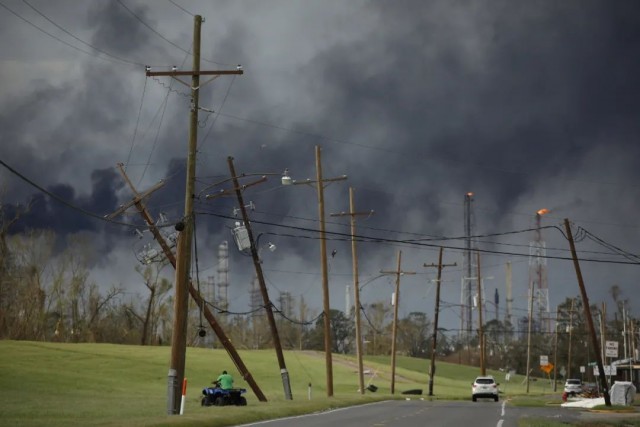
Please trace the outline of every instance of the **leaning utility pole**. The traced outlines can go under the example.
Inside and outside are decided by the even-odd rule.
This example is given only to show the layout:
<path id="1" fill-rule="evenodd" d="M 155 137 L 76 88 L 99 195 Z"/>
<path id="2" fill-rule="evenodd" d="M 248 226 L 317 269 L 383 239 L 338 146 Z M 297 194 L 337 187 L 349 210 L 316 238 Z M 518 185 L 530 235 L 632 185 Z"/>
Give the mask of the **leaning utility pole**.
<path id="1" fill-rule="evenodd" d="M 564 222 L 575 268 L 578 282 L 580 288 L 582 300 L 585 312 L 585 316 L 587 320 L 590 331 L 593 346 L 596 357 L 597 364 L 599 372 L 600 383 L 602 388 L 606 406 L 611 406 L 610 396 L 609 395 L 608 386 L 603 366 L 602 357 L 600 352 L 600 348 L 595 331 L 588 299 L 578 259 L 569 221 L 566 217 Z"/>
<path id="2" fill-rule="evenodd" d="M 193 71 L 151 72 L 148 68 L 146 76 L 170 76 L 191 88 L 190 122 L 186 180 L 185 202 L 183 222 L 177 242 L 174 311 L 173 330 L 171 348 L 171 360 L 168 378 L 168 387 L 173 389 L 176 398 L 168 403 L 168 415 L 179 413 L 180 389 L 183 382 L 185 368 L 188 301 L 188 287 L 191 262 L 191 249 L 193 237 L 193 200 L 195 196 L 195 180 L 197 137 L 200 81 L 200 75 L 213 75 L 213 79 L 222 74 L 243 74 L 242 70 L 216 71 L 200 71 L 201 25 L 203 20 L 200 15 L 194 15 L 193 45 Z M 182 81 L 176 76 L 191 76 L 191 85 Z"/>
<path id="3" fill-rule="evenodd" d="M 349 216 L 351 227 L 351 237 L 354 293 L 356 337 L 356 346 L 358 366 L 359 384 L 359 389 L 361 394 L 365 394 L 364 383 L 362 346 L 361 325 L 361 309 L 359 288 L 358 267 L 358 263 L 356 247 L 355 232 L 355 216 L 369 216 L 373 214 L 373 211 L 365 212 L 355 212 L 354 201 L 354 189 L 350 186 L 349 191 L 350 209 L 348 213 L 343 212 L 338 214 L 329 214 L 334 217 L 343 216 Z"/>
<path id="4" fill-rule="evenodd" d="M 443 248 L 440 246 L 438 265 L 433 264 L 423 264 L 424 267 L 437 267 L 438 269 L 436 287 L 436 294 L 434 316 L 434 329 L 432 341 L 432 346 L 430 366 L 429 377 L 429 390 L 428 395 L 433 397 L 433 390 L 435 370 L 435 363 L 437 344 L 437 336 L 439 315 L 440 293 L 442 269 L 448 266 L 456 266 L 458 263 L 448 264 L 442 264 Z"/>
<path id="5" fill-rule="evenodd" d="M 228 156 L 228 164 L 243 220 L 250 243 L 250 249 L 260 288 L 274 345 L 281 374 L 284 389 L 285 399 L 292 400 L 292 395 L 288 373 L 285 362 L 280 339 L 272 309 L 273 305 L 269 297 L 257 248 L 254 240 L 250 222 L 246 210 L 242 195 L 242 189 L 240 186 L 233 162 L 233 157 Z"/>
<path id="6" fill-rule="evenodd" d="M 396 271 L 380 271 L 381 274 L 394 274 L 396 277 L 396 283 L 394 297 L 392 300 L 394 304 L 394 313 L 392 335 L 391 364 L 391 394 L 395 394 L 395 379 L 396 357 L 396 341 L 397 335 L 398 313 L 399 302 L 400 280 L 400 276 L 406 274 L 415 275 L 417 272 L 405 272 L 401 270 L 401 263 L 402 251 L 399 249 L 397 257 L 397 267 Z"/>
<path id="7" fill-rule="evenodd" d="M 223 346 L 228 353 L 242 377 L 250 386 L 260 401 L 266 402 L 267 399 L 247 368 L 229 339 L 213 315 L 203 298 L 190 280 L 188 284 L 189 286 L 189 292 L 196 303 L 198 307 L 202 307 L 204 315 Z M 135 196 L 133 200 L 122 206 L 115 212 L 106 216 L 109 220 L 124 212 L 131 206 L 135 206 L 147 224 L 155 240 L 157 241 L 171 265 L 176 269 L 176 258 L 155 223 L 151 215 L 146 208 L 142 201 L 154 191 L 164 185 L 162 181 L 151 189 L 139 194 L 125 173 L 122 162 L 117 165 L 123 177 Z M 168 387 L 168 404 L 170 405 L 173 400 L 180 398 L 180 394 L 175 395 L 176 391 L 172 387 Z"/>

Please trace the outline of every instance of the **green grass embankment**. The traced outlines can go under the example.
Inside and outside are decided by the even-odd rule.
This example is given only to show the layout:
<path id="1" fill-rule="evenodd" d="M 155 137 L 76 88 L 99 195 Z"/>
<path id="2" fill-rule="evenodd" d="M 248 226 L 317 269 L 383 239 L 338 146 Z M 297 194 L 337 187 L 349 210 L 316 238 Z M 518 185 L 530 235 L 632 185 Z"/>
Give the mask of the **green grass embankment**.
<path id="1" fill-rule="evenodd" d="M 325 358 L 322 352 L 300 351 L 284 351 L 294 400 L 285 400 L 278 362 L 273 350 L 239 351 L 241 358 L 269 402 L 259 402 L 249 386 L 240 377 L 226 351 L 197 348 L 187 348 L 186 373 L 188 388 L 184 416 L 167 416 L 167 378 L 170 355 L 170 347 L 129 346 L 106 344 L 80 344 L 0 341 L 0 424 L 15 426 L 58 426 L 81 425 L 119 426 L 166 425 L 197 426 L 228 426 L 259 420 L 295 415 L 380 400 L 406 397 L 401 392 L 413 389 L 423 389 L 423 398 L 427 399 L 429 360 L 398 357 L 394 395 L 390 394 L 390 358 L 383 356 L 365 357 L 365 368 L 372 374 L 365 376 L 365 385 L 374 384 L 378 389 L 376 393 L 367 392 L 363 397 L 358 391 L 358 377 L 354 356 L 333 355 L 334 397 L 326 398 Z M 470 384 L 478 373 L 477 367 L 438 363 L 434 384 L 434 399 L 469 399 Z M 237 387 L 247 388 L 248 407 L 200 407 L 201 392 L 225 368 L 235 377 Z M 525 394 L 521 375 L 505 382 L 503 373 L 489 371 L 500 381 L 504 396 Z M 536 382 L 531 385 L 531 395 L 549 393 L 550 386 Z"/>

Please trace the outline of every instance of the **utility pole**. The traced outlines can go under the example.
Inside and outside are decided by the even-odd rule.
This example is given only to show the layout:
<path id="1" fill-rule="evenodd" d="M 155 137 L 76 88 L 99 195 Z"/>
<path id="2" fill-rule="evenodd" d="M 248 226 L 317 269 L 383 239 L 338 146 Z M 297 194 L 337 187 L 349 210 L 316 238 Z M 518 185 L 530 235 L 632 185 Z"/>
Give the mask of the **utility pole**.
<path id="1" fill-rule="evenodd" d="M 327 397 L 333 397 L 332 347 L 330 316 L 330 308 L 327 257 L 326 250 L 325 225 L 324 192 L 324 183 L 328 183 L 347 179 L 346 175 L 334 178 L 323 178 L 322 172 L 321 151 L 320 145 L 315 147 L 316 167 L 316 180 L 310 180 L 298 181 L 289 179 L 285 181 L 284 176 L 282 183 L 285 185 L 315 184 L 317 192 L 320 229 L 320 247 L 322 278 L 324 329 L 324 341 L 326 372 L 326 379 Z"/>
<path id="2" fill-rule="evenodd" d="M 601 335 L 600 333 L 601 341 L 601 348 L 603 360 L 603 362 L 606 361 L 605 351 L 606 335 L 606 303 L 603 301 L 601 304 L 601 312 L 600 319 Z"/>
<path id="3" fill-rule="evenodd" d="M 480 254 L 481 253 L 477 252 L 477 271 L 478 301 L 479 330 L 480 352 L 480 372 L 482 376 L 486 376 L 485 357 L 485 345 L 484 341 L 483 320 L 483 306 L 482 289 L 481 284 L 482 280 L 480 264 Z"/>
<path id="4" fill-rule="evenodd" d="M 189 279 L 189 292 L 196 303 L 198 307 L 202 307 L 204 315 L 223 346 L 226 350 L 243 378 L 250 386 L 260 401 L 266 402 L 267 399 L 247 368 L 229 339 L 217 321 L 202 297 Z M 123 177 L 135 196 L 133 200 L 119 208 L 119 209 L 106 217 L 111 219 L 122 213 L 133 205 L 137 208 L 139 212 L 147 224 L 154 238 L 159 244 L 168 260 L 175 270 L 176 267 L 176 258 L 157 227 L 152 217 L 142 202 L 143 199 L 147 197 L 154 191 L 164 185 L 164 181 L 160 183 L 148 190 L 142 193 L 138 193 L 126 174 L 123 168 L 123 164 L 119 162 L 118 166 Z M 172 386 L 174 382 L 170 382 L 168 389 L 168 404 L 169 408 L 179 408 L 180 394 Z"/>
<path id="5" fill-rule="evenodd" d="M 417 272 L 405 272 L 401 270 L 401 263 L 402 251 L 399 249 L 397 257 L 397 267 L 396 271 L 381 271 L 380 274 L 392 274 L 396 275 L 396 283 L 393 301 L 394 305 L 394 313 L 392 334 L 391 365 L 391 394 L 395 394 L 395 379 L 396 357 L 396 343 L 397 335 L 398 313 L 399 302 L 400 280 L 400 276 L 406 274 L 415 275 Z"/>
<path id="6" fill-rule="evenodd" d="M 250 222 L 246 210 L 242 195 L 242 188 L 240 186 L 233 162 L 233 157 L 229 156 L 228 163 L 244 224 L 249 238 L 252 257 L 262 296 L 270 328 L 280 370 L 284 389 L 285 399 L 292 400 L 292 394 L 290 384 L 289 377 L 284 358 L 280 339 L 273 313 L 272 307 L 264 277 L 261 262 L 258 255 L 258 251 L 254 240 Z"/>
<path id="7" fill-rule="evenodd" d="M 570 306 L 569 317 L 569 338 L 568 349 L 567 378 L 571 378 L 572 346 L 572 339 L 573 321 L 573 317 L 574 305 L 575 301 L 572 297 Z"/>
<path id="8" fill-rule="evenodd" d="M 533 293 L 534 291 L 533 286 L 533 282 L 530 281 L 529 286 L 529 302 L 528 325 L 527 348 L 526 376 L 526 393 L 529 393 L 530 385 L 530 365 L 531 359 L 530 355 L 531 351 L 531 335 L 533 315 Z"/>
<path id="9" fill-rule="evenodd" d="M 356 231 L 356 216 L 371 216 L 375 211 L 363 212 L 355 212 L 354 195 L 354 187 L 349 187 L 349 201 L 350 209 L 348 213 L 342 212 L 338 214 L 330 214 L 331 217 L 350 216 L 351 234 L 352 261 L 355 313 L 356 339 L 356 347 L 358 367 L 359 383 L 359 389 L 361 394 L 365 394 L 363 365 L 361 325 L 361 312 L 360 295 L 358 271 L 358 262 L 355 237 Z"/>
<path id="10" fill-rule="evenodd" d="M 435 364 L 437 344 L 437 336 L 439 316 L 440 292 L 442 268 L 449 266 L 456 266 L 458 263 L 448 264 L 442 264 L 443 248 L 440 246 L 438 263 L 437 267 L 438 269 L 436 285 L 436 294 L 434 314 L 434 326 L 432 342 L 432 346 L 429 375 L 429 390 L 428 395 L 433 397 L 433 390 L 435 370 Z M 424 263 L 423 267 L 436 267 L 435 263 L 429 264 Z"/>
<path id="11" fill-rule="evenodd" d="M 606 406 L 611 406 L 611 403 L 606 379 L 603 366 L 602 358 L 591 315 L 591 312 L 587 295 L 577 255 L 569 221 L 566 217 L 564 221 L 574 265 L 580 290 L 585 312 L 585 316 L 587 320 L 596 357 L 597 364 L 599 372 L 600 383 L 602 388 Z"/>
<path id="12" fill-rule="evenodd" d="M 559 312 L 560 306 L 557 306 L 556 313 L 555 325 L 554 344 L 554 368 L 553 391 L 556 392 L 557 390 L 557 355 L 558 349 L 557 351 L 558 341 L 558 322 Z"/>
<path id="13" fill-rule="evenodd" d="M 189 135 L 183 227 L 179 234 L 177 243 L 173 331 L 171 345 L 171 359 L 168 380 L 168 387 L 173 389 L 176 398 L 169 402 L 168 409 L 168 415 L 179 413 L 180 389 L 183 382 L 185 369 L 188 302 L 188 287 L 191 262 L 191 249 L 193 237 L 193 204 L 195 185 L 196 157 L 200 82 L 200 75 L 213 75 L 213 79 L 222 74 L 243 74 L 242 70 L 216 71 L 200 71 L 201 32 L 202 16 L 195 14 L 194 19 L 193 44 L 193 71 L 151 72 L 148 68 L 146 76 L 170 76 L 191 88 L 191 102 Z M 191 85 L 182 81 L 176 76 L 191 76 Z"/>

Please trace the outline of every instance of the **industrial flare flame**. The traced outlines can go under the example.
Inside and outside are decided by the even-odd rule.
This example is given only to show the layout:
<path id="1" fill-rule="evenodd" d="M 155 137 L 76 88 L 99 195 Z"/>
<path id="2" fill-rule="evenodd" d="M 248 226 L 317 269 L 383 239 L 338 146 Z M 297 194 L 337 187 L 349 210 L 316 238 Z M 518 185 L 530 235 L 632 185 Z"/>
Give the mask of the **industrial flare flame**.
<path id="1" fill-rule="evenodd" d="M 537 213 L 539 215 L 544 215 L 550 212 L 550 210 L 545 208 L 538 210 Z"/>

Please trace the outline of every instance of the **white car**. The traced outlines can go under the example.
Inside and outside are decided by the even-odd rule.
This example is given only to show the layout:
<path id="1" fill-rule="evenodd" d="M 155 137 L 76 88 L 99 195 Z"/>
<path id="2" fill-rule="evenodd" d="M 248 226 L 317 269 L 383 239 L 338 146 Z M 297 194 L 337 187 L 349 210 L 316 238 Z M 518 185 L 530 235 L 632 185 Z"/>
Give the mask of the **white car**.
<path id="1" fill-rule="evenodd" d="M 499 399 L 499 392 L 498 385 L 492 376 L 478 376 L 472 384 L 472 399 L 474 402 L 479 398 L 493 398 L 496 403 Z"/>
<path id="2" fill-rule="evenodd" d="M 564 390 L 565 393 L 570 396 L 574 396 L 583 392 L 582 380 L 578 379 L 567 379 L 565 383 Z"/>

